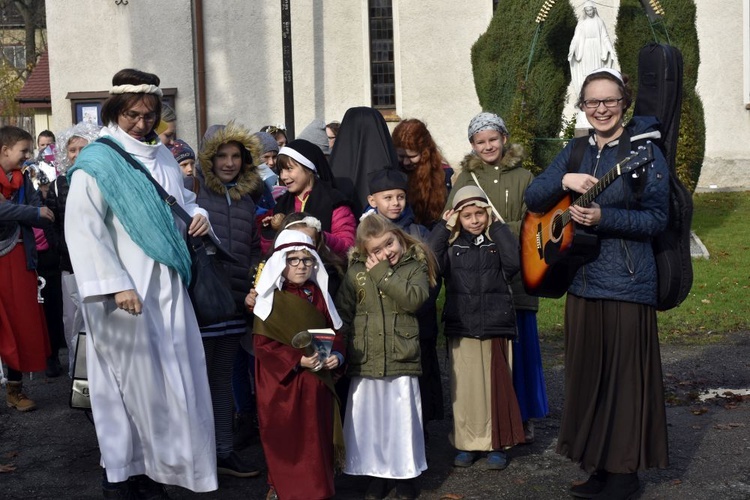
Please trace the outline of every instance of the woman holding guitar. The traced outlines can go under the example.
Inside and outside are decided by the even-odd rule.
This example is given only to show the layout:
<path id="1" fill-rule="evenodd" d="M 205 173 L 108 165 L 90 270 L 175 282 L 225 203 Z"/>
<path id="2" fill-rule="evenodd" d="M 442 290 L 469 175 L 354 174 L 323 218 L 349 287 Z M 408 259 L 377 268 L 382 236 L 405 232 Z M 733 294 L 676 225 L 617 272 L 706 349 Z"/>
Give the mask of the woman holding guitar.
<path id="1" fill-rule="evenodd" d="M 619 176 L 587 206 L 570 205 L 570 216 L 577 226 L 599 237 L 599 255 L 575 271 L 569 287 L 565 307 L 565 400 L 557 451 L 577 462 L 591 475 L 587 481 L 573 486 L 569 492 L 576 498 L 626 499 L 635 497 L 640 489 L 637 472 L 651 467 L 666 467 L 668 463 L 666 422 L 656 313 L 657 287 L 656 267 L 650 239 L 665 229 L 668 217 L 668 166 L 659 149 L 653 148 L 654 158 L 637 177 L 625 175 Z M 655 118 L 635 117 L 625 126 L 622 117 L 632 100 L 627 77 L 612 69 L 604 68 L 590 73 L 584 81 L 577 105 L 584 111 L 592 129 L 579 165 L 569 165 L 574 146 L 572 141 L 528 187 L 524 198 L 530 211 L 541 212 L 549 208 L 550 202 L 575 193 L 585 193 L 629 154 L 633 142 L 659 137 Z"/>

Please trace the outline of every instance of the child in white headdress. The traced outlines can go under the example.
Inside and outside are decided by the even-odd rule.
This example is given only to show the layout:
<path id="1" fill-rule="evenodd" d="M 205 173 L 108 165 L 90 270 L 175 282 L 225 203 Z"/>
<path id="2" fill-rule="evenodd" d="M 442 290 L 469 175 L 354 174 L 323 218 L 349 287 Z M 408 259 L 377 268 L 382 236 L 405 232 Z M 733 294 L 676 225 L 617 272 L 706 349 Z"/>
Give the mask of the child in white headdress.
<path id="1" fill-rule="evenodd" d="M 257 285 L 246 298 L 246 305 L 256 316 L 253 328 L 253 342 L 256 359 L 257 404 L 260 433 L 268 468 L 269 495 L 277 494 L 279 498 L 323 499 L 332 497 L 335 492 L 333 478 L 335 468 L 343 463 L 344 449 L 342 429 L 331 372 L 341 366 L 345 347 L 342 336 L 336 335 L 330 357 L 322 361 L 317 354 L 307 356 L 303 350 L 292 347 L 291 341 L 295 334 L 303 330 L 326 328 L 338 329 L 343 325 L 328 291 L 328 276 L 311 238 L 303 232 L 289 229 L 281 232 L 276 239 L 273 252 L 263 268 Z"/>

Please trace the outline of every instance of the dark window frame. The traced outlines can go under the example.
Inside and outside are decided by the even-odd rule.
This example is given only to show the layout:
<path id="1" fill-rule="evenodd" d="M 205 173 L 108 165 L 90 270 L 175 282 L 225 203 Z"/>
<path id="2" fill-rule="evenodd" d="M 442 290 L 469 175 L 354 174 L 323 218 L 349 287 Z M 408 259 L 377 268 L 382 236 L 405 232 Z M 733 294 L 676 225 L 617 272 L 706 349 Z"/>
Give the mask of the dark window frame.
<path id="1" fill-rule="evenodd" d="M 396 105 L 395 70 L 395 52 L 393 16 L 393 0 L 368 0 L 368 22 L 370 65 L 370 79 L 371 101 L 372 107 L 381 111 L 386 118 L 395 115 Z"/>

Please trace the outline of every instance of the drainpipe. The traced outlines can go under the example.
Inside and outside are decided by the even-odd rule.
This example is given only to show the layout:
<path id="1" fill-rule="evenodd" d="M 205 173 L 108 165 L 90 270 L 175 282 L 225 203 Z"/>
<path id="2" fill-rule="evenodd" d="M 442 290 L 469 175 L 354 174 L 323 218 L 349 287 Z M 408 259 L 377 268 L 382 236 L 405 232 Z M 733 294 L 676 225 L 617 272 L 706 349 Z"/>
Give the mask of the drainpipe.
<path id="1" fill-rule="evenodd" d="M 206 95 L 205 76 L 206 72 L 205 67 L 204 23 L 203 12 L 203 4 L 202 0 L 193 0 L 193 21 L 194 45 L 193 49 L 194 59 L 194 80 L 196 92 L 196 104 L 198 136 L 198 142 L 199 144 L 207 128 L 207 118 Z"/>
<path id="2" fill-rule="evenodd" d="M 283 82 L 283 86 L 285 117 L 286 134 L 291 142 L 295 137 L 294 102 L 293 77 L 292 48 L 292 35 L 290 5 L 290 0 L 281 0 L 281 20 L 282 42 Z"/>

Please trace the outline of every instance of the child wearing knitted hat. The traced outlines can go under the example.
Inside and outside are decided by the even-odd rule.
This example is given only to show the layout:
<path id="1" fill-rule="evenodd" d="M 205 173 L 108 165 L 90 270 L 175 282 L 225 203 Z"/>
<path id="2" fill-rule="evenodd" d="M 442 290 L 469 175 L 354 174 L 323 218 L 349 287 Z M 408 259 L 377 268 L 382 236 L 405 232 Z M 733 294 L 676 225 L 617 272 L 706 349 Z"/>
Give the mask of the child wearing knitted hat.
<path id="1" fill-rule="evenodd" d="M 415 222 L 414 213 L 411 207 L 406 202 L 406 191 L 408 187 L 408 180 L 406 175 L 399 170 L 392 168 L 385 168 L 369 175 L 368 184 L 370 193 L 367 198 L 369 206 L 360 219 L 361 220 L 373 213 L 378 213 L 384 216 L 411 235 L 422 240 L 426 239 L 428 232 L 425 227 Z"/>
<path id="2" fill-rule="evenodd" d="M 440 272 L 446 283 L 445 324 L 444 333 L 448 337 L 451 377 L 451 391 L 454 425 L 450 438 L 458 453 L 454 460 L 455 467 L 470 467 L 478 456 L 478 452 L 488 452 L 486 468 L 500 470 L 507 466 L 508 460 L 503 450 L 524 441 L 524 432 L 509 365 L 509 340 L 517 336 L 516 318 L 508 280 L 519 271 L 519 253 L 517 239 L 502 220 L 493 220 L 491 207 L 484 192 L 476 186 L 468 185 L 456 191 L 452 208 L 444 213 L 444 221 L 436 226 L 429 237 L 429 244 L 436 256 Z"/>
<path id="3" fill-rule="evenodd" d="M 194 151 L 185 141 L 178 139 L 172 142 L 169 148 L 182 171 L 184 177 L 190 177 L 194 176 L 195 170 L 195 164 L 196 156 Z"/>

